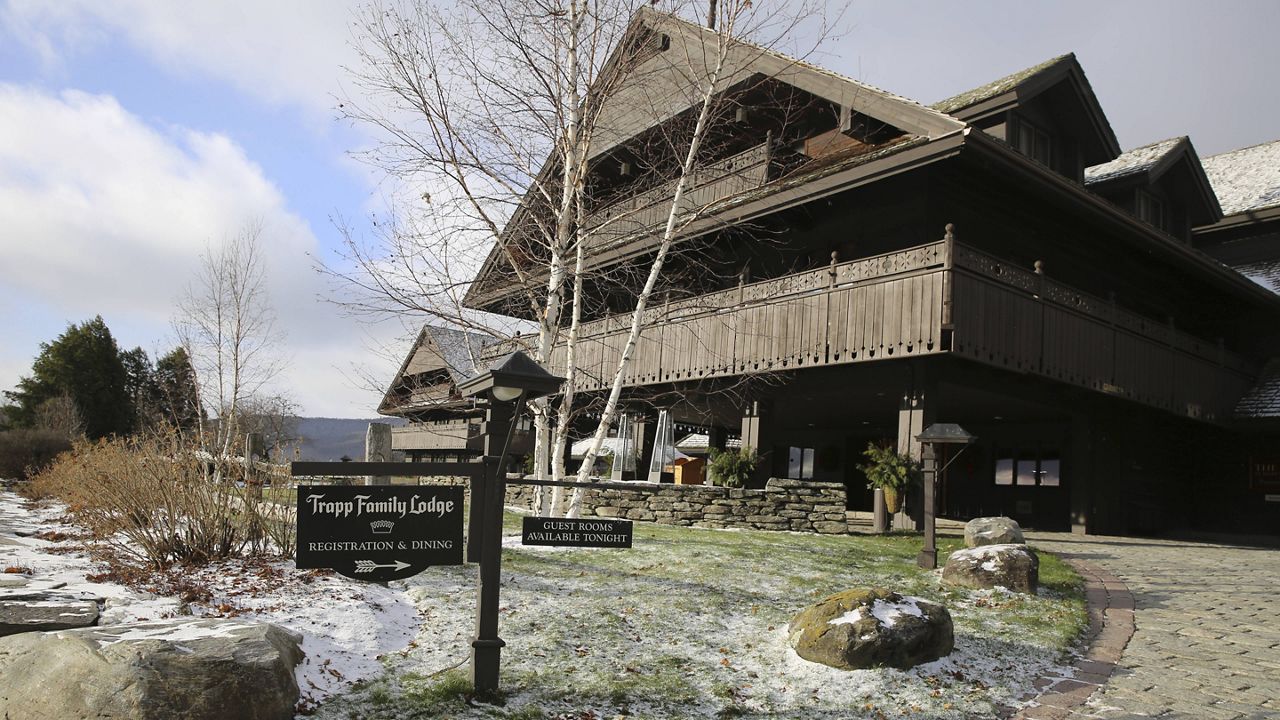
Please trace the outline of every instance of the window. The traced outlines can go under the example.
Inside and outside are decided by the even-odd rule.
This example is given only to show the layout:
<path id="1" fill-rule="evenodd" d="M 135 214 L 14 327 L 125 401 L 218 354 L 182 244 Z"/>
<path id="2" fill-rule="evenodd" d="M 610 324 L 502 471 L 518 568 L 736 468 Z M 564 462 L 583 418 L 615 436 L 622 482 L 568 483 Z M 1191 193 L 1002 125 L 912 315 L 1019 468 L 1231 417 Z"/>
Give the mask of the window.
<path id="1" fill-rule="evenodd" d="M 1013 451 L 1003 450 L 998 453 L 994 471 L 994 484 L 998 486 L 1041 487 L 1059 487 L 1061 483 L 1060 459 L 1054 455 L 1019 454 Z"/>
<path id="2" fill-rule="evenodd" d="M 1010 140 L 1014 148 L 1026 156 L 1047 166 L 1052 166 L 1052 144 L 1050 135 L 1033 124 L 1018 116 L 1014 124 Z"/>
<path id="3" fill-rule="evenodd" d="M 1168 228 L 1166 207 L 1162 199 L 1150 192 L 1140 188 L 1137 192 L 1136 210 L 1138 218 L 1163 231 Z"/>
<path id="4" fill-rule="evenodd" d="M 789 447 L 787 477 L 791 479 L 812 479 L 814 466 L 814 448 Z"/>
<path id="5" fill-rule="evenodd" d="M 1014 460 L 1011 458 L 1001 458 L 996 461 L 995 476 L 995 485 L 1012 485 L 1014 477 Z"/>

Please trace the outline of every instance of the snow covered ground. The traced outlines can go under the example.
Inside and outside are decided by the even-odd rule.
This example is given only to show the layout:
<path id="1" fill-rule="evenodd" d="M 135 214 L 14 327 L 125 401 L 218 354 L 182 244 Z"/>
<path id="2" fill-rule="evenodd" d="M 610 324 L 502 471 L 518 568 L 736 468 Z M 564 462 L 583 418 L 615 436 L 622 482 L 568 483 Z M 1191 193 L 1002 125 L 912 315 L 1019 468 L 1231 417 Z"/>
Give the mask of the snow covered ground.
<path id="1" fill-rule="evenodd" d="M 187 614 L 270 621 L 304 634 L 307 660 L 297 671 L 306 710 L 321 718 L 492 717 L 597 720 L 608 718 L 775 717 L 794 718 L 992 718 L 1032 693 L 1032 681 L 1045 674 L 1067 674 L 1067 652 L 1082 618 L 1081 603 L 1044 590 L 1038 597 L 942 587 L 937 574 L 917 571 L 912 538 L 863 538 L 677 528 L 636 523 L 634 549 L 612 550 L 520 547 L 518 537 L 505 538 L 501 619 L 504 704 L 474 702 L 462 692 L 475 620 L 475 567 L 438 567 L 386 588 L 321 572 L 296 570 L 291 562 L 218 564 L 156 581 L 157 594 L 136 591 L 96 578 L 104 569 L 87 556 L 59 551 L 75 540 L 56 542 L 31 535 L 71 532 L 56 507 L 33 509 L 12 493 L 0 493 L 0 541 L 0 567 L 22 568 L 30 588 L 64 586 L 105 600 L 104 624 Z M 946 604 L 956 625 L 956 651 L 946 658 L 908 670 L 841 671 L 803 661 L 787 646 L 786 623 L 800 608 L 836 591 L 873 584 Z"/>
<path id="2" fill-rule="evenodd" d="M 278 624 L 303 634 L 306 659 L 296 670 L 304 706 L 312 706 L 359 680 L 382 673 L 381 655 L 404 648 L 418 632 L 418 612 L 405 590 L 354 581 L 333 574 L 296 570 L 292 562 L 222 562 L 156 579 L 156 592 L 137 591 L 101 577 L 108 568 L 79 551 L 68 551 L 81 540 L 75 528 L 64 523 L 61 505 L 51 504 L 37 509 L 12 492 L 0 492 L 0 570 L 14 570 L 0 576 L 27 581 L 21 592 L 48 589 L 94 597 L 105 603 L 99 624 L 118 624 L 190 615 L 204 617 L 236 617 Z M 20 589 L 0 587 L 0 594 Z"/>

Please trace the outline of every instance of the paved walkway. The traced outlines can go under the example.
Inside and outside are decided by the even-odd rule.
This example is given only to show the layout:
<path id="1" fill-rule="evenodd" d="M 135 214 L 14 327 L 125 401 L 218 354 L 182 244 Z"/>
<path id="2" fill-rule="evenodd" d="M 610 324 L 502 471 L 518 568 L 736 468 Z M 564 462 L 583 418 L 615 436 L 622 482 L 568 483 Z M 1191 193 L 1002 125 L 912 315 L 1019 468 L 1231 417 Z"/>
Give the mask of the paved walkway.
<path id="1" fill-rule="evenodd" d="M 1068 712 L 1045 707 L 1027 717 L 1121 719 L 1155 717 L 1171 720 L 1243 720 L 1280 719 L 1280 549 L 1272 549 L 1190 542 L 1029 532 L 1028 543 L 1084 562 L 1098 570 L 1100 583 L 1114 575 L 1127 586 L 1133 597 L 1133 635 L 1119 656 L 1109 681 L 1099 689 L 1083 689 L 1090 699 Z M 1107 621 L 1123 628 L 1128 610 L 1114 605 Z M 1105 631 L 1099 640 L 1111 642 Z"/>

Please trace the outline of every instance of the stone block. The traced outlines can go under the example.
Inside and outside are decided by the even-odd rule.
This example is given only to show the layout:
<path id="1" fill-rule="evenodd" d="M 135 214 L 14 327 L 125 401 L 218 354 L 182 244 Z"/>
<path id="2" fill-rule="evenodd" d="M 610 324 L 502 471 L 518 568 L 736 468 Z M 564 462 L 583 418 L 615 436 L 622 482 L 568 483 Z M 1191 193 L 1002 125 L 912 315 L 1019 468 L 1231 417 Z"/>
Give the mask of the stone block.
<path id="1" fill-rule="evenodd" d="M 842 522 L 826 521 L 824 522 L 814 522 L 813 527 L 816 532 L 824 534 L 844 534 L 848 532 L 848 522 Z"/>

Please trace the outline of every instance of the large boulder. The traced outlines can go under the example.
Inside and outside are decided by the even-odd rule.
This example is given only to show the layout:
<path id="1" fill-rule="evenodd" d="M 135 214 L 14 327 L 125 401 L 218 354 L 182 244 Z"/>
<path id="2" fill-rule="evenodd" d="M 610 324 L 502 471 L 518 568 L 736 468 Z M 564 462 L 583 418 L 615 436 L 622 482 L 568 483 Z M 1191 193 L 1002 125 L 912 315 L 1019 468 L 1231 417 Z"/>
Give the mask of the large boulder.
<path id="1" fill-rule="evenodd" d="M 983 546 L 955 551 L 949 556 L 942 573 L 943 583 L 979 589 L 993 588 L 998 586 L 1018 592 L 1035 593 L 1038 585 L 1038 555 L 1023 544 L 1000 544 Z"/>
<path id="2" fill-rule="evenodd" d="M 159 720 L 163 719 L 206 720 L 237 718 L 248 720 L 286 720 L 293 717 L 299 693 L 293 669 L 303 659 L 299 635 L 276 625 L 217 619 L 185 619 L 41 633 L 27 633 L 0 638 L 0 716 L 12 720 L 53 720 L 59 718 L 110 718 L 118 720 Z"/>
<path id="3" fill-rule="evenodd" d="M 1006 544 L 1021 544 L 1025 542 L 1021 528 L 1016 521 L 1008 517 L 999 516 L 975 518 L 967 522 L 964 529 L 964 538 L 966 546 L 970 548 L 989 545 Z"/>
<path id="4" fill-rule="evenodd" d="M 887 666 L 903 669 L 934 660 L 951 653 L 954 645 L 952 620 L 948 611 L 942 605 L 919 598 L 906 596 L 880 588 L 849 590 L 833 595 L 799 612 L 789 625 L 789 642 L 798 655 L 807 660 L 842 669 L 854 669 Z"/>
<path id="5" fill-rule="evenodd" d="M 0 637 L 28 632 L 59 630 L 92 626 L 97 622 L 99 613 L 96 601 L 62 593 L 36 592 L 11 592 L 7 594 L 0 594 Z"/>

